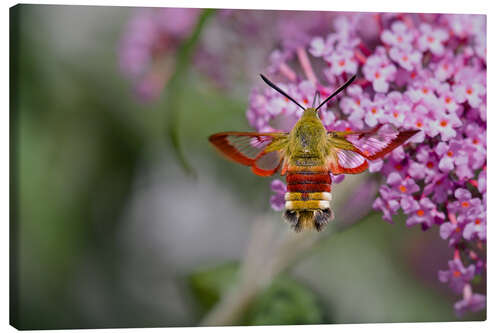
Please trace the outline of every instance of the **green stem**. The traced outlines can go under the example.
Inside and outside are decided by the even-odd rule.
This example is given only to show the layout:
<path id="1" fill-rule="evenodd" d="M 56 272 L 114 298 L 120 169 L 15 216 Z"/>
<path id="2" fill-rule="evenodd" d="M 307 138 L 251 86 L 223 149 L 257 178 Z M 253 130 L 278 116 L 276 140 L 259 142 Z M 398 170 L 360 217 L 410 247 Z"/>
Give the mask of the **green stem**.
<path id="1" fill-rule="evenodd" d="M 166 105 L 168 114 L 167 119 L 167 135 L 170 140 L 176 156 L 185 172 L 189 175 L 195 176 L 195 172 L 189 163 L 181 149 L 181 142 L 179 134 L 179 114 L 181 103 L 180 97 L 183 89 L 186 85 L 187 76 L 193 55 L 202 32 L 205 25 L 211 16 L 215 13 L 215 9 L 204 9 L 200 15 L 196 26 L 191 35 L 181 46 L 177 52 L 176 59 L 176 69 L 166 88 Z"/>

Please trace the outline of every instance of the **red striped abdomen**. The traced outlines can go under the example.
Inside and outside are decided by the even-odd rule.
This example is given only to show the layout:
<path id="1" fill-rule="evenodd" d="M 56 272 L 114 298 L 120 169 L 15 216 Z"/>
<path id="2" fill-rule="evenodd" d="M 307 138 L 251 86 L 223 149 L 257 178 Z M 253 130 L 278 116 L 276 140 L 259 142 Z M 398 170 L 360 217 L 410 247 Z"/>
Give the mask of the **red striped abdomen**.
<path id="1" fill-rule="evenodd" d="M 331 192 L 331 178 L 328 172 L 291 172 L 286 175 L 287 187 L 287 191 L 290 192 L 312 193 L 319 192 Z"/>
<path id="2" fill-rule="evenodd" d="M 298 231 L 305 227 L 306 228 L 314 227 L 320 231 L 327 223 L 333 215 L 330 208 L 331 194 L 331 178 L 328 172 L 324 171 L 294 171 L 288 173 L 286 177 L 287 185 L 287 192 L 285 196 L 286 203 L 284 216 L 294 227 Z"/>

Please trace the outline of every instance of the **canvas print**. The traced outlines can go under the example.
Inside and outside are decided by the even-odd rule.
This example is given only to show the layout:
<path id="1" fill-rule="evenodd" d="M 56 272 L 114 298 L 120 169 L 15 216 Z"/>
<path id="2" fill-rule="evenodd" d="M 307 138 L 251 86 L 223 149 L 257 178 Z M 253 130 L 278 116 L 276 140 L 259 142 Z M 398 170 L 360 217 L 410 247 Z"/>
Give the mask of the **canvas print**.
<path id="1" fill-rule="evenodd" d="M 10 324 L 19 329 L 51 329 L 202 326 L 477 321 L 486 320 L 486 222 L 486 15 L 360 12 L 20 5 L 10 8 L 10 117 L 11 121 Z"/>

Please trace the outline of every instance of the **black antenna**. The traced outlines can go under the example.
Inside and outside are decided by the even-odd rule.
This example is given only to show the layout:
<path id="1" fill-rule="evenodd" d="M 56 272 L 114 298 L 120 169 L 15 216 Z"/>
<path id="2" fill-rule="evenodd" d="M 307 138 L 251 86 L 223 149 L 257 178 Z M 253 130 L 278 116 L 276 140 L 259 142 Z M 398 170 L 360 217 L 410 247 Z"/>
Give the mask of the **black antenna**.
<path id="1" fill-rule="evenodd" d="M 353 75 L 350 79 L 339 88 L 332 94 L 321 103 L 315 110 L 317 110 L 331 99 L 338 94 L 352 83 L 356 77 L 356 75 Z"/>
<path id="2" fill-rule="evenodd" d="M 293 102 L 302 109 L 304 110 L 306 109 L 302 106 L 292 98 L 286 93 L 278 87 L 263 75 L 261 74 L 260 73 L 261 78 L 265 81 L 264 82 L 277 91 L 286 97 Z"/>

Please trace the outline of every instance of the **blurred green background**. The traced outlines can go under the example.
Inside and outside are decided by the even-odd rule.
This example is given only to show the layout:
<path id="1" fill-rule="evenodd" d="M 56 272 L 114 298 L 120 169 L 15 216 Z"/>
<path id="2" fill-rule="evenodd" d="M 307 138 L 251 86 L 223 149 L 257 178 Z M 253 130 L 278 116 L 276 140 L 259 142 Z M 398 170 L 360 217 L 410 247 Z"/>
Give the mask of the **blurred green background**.
<path id="1" fill-rule="evenodd" d="M 237 83 L 238 93 L 221 90 L 194 69 L 189 71 L 179 98 L 177 127 L 183 151 L 196 173 L 196 177 L 185 174 L 165 134 L 169 119 L 165 98 L 150 104 L 139 103 L 131 93 L 130 84 L 118 70 L 117 59 L 118 42 L 133 9 L 113 7 L 58 6 L 21 5 L 11 9 L 11 162 L 13 167 L 11 191 L 11 323 L 22 329 L 176 326 L 195 326 L 235 279 L 238 262 L 245 252 L 251 225 L 257 217 L 265 216 L 287 229 L 280 215 L 269 208 L 269 179 L 255 176 L 247 168 L 227 162 L 214 152 L 206 139 L 210 134 L 225 130 L 249 130 L 245 115 L 248 91 L 257 81 L 257 75 Z M 452 306 L 457 297 L 437 281 L 437 269 L 446 269 L 450 251 L 434 229 L 426 232 L 405 227 L 403 218 L 391 226 L 372 213 L 368 218 L 330 238 L 279 276 L 252 304 L 238 323 L 256 324 L 348 323 L 456 320 Z M 484 313 L 462 318 L 470 320 L 484 319 Z"/>

